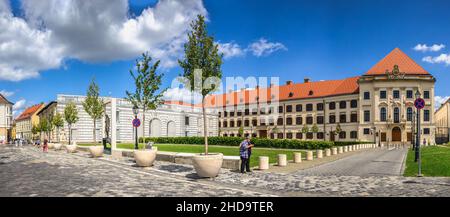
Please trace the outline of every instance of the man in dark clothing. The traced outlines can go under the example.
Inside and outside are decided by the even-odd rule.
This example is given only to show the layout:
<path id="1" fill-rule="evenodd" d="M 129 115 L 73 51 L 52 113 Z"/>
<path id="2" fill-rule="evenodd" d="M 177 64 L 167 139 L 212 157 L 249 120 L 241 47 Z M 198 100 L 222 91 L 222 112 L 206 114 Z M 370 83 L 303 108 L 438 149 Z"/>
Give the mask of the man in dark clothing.
<path id="1" fill-rule="evenodd" d="M 250 144 L 250 141 L 248 137 L 240 144 L 240 148 L 241 166 L 241 173 L 245 173 L 245 169 L 248 172 L 250 172 L 249 161 L 249 153 L 248 149 L 254 146 Z"/>

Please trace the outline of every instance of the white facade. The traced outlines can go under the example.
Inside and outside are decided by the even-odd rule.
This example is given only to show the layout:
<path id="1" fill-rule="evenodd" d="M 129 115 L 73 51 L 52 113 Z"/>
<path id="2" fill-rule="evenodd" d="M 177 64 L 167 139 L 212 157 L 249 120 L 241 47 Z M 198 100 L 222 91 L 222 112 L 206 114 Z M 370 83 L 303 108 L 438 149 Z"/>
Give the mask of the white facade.
<path id="1" fill-rule="evenodd" d="M 8 140 L 8 134 L 10 133 L 12 126 L 12 104 L 6 103 L 0 103 L 0 143 L 5 142 Z"/>
<path id="2" fill-rule="evenodd" d="M 155 111 L 146 111 L 145 116 L 145 123 L 142 115 L 143 111 L 140 110 L 138 117 L 141 121 L 141 125 L 138 129 L 138 137 L 167 137 L 190 136 L 203 136 L 203 121 L 201 108 L 184 105 L 174 104 L 165 104 L 160 106 Z M 64 109 L 69 102 L 74 102 L 77 107 L 79 119 L 77 123 L 72 126 L 72 140 L 79 142 L 93 142 L 93 121 L 84 110 L 82 104 L 86 96 L 62 95 L 57 95 L 57 112 L 64 114 Z M 132 121 L 134 117 L 132 110 L 132 104 L 125 99 L 117 99 L 116 120 L 117 131 L 116 132 L 116 138 L 118 142 L 131 142 L 135 140 L 135 130 L 132 125 Z M 212 112 L 208 112 L 207 116 L 208 122 L 208 132 L 209 136 L 218 136 L 218 116 Z M 96 125 L 96 134 L 97 142 L 107 135 L 104 130 L 105 117 L 97 121 Z M 111 119 L 111 106 L 108 102 L 112 99 L 108 97 L 102 97 L 106 107 L 106 115 Z M 61 132 L 62 141 L 68 141 L 68 127 L 66 122 Z"/>

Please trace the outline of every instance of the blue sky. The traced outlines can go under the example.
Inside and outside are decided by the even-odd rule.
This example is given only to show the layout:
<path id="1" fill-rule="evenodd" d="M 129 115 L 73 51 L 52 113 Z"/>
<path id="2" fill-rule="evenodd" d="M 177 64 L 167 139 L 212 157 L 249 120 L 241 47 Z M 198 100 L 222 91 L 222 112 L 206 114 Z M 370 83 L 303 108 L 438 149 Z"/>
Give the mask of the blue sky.
<path id="1" fill-rule="evenodd" d="M 437 96 L 445 97 L 450 95 L 450 87 L 446 83 L 450 79 L 450 57 L 450 25 L 450 1 L 417 1 L 359 1 L 355 0 L 291 1 L 253 0 L 240 1 L 234 0 L 206 0 L 194 6 L 173 7 L 174 12 L 185 13 L 190 7 L 202 13 L 206 13 L 208 18 L 208 29 L 218 43 L 233 45 L 235 53 L 226 58 L 223 65 L 224 76 L 279 76 L 282 83 L 287 80 L 302 81 L 305 76 L 314 80 L 338 79 L 361 75 L 397 46 L 437 78 L 436 91 Z M 37 3 L 26 4 L 31 12 L 25 13 L 21 1 L 14 0 L 10 4 L 15 18 L 22 19 L 32 28 L 45 32 L 45 28 L 52 30 L 52 34 L 60 34 L 57 41 L 50 37 L 47 46 L 52 47 L 48 54 L 52 57 L 42 59 L 34 65 L 19 62 L 22 57 L 15 55 L 17 63 L 12 68 L 17 69 L 23 66 L 30 71 L 31 77 L 13 80 L 3 78 L 0 69 L 0 90 L 9 95 L 9 99 L 14 102 L 22 101 L 24 105 L 16 107 L 18 111 L 26 106 L 55 99 L 57 94 L 85 94 L 87 86 L 91 78 L 95 77 L 100 86 L 102 95 L 108 96 L 123 97 L 126 90 L 133 90 L 133 84 L 128 72 L 141 50 L 163 50 L 156 54 L 167 63 L 160 71 L 165 73 L 164 86 L 169 86 L 172 79 L 181 72 L 175 61 L 180 54 L 179 50 L 171 53 L 167 51 L 167 44 L 179 46 L 183 31 L 176 32 L 178 28 L 166 31 L 174 36 L 165 38 L 156 31 L 164 32 L 168 25 L 161 25 L 162 29 L 154 30 L 145 40 L 153 41 L 147 47 L 126 51 L 130 46 L 105 52 L 107 57 L 101 52 L 104 47 L 100 46 L 94 50 L 82 49 L 84 35 L 75 35 L 67 41 L 67 27 L 63 31 L 52 21 L 55 17 L 43 17 L 44 27 L 37 27 L 32 22 L 39 14 Z M 155 0 L 130 0 L 129 4 L 128 19 L 137 19 L 144 10 L 155 8 L 159 2 Z M 433 51 L 418 51 L 413 49 L 417 44 L 436 45 L 444 45 Z M 95 31 L 92 36 L 88 34 L 86 40 L 96 40 Z M 79 32 L 83 31 L 84 26 L 73 26 Z M 170 15 L 161 15 L 160 19 L 169 19 Z M 50 5 L 58 10 L 59 4 Z M 193 16 L 186 13 L 183 17 L 188 18 Z M 428 56 L 430 61 L 426 62 L 422 59 Z M 79 43 L 69 46 L 63 43 L 75 43 Z M 80 23 L 89 25 L 89 20 Z M 0 44 L 5 42 L 0 35 Z M 0 67 L 3 62 L 0 54 Z M 159 15 L 155 10 L 155 18 Z M 48 62 L 52 58 L 56 61 Z"/>

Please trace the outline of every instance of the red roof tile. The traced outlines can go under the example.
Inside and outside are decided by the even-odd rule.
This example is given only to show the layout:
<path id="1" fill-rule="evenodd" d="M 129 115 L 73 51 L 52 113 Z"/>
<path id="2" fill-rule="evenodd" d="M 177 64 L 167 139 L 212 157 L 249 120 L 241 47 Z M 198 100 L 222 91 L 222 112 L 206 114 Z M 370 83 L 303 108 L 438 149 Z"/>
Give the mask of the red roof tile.
<path id="1" fill-rule="evenodd" d="M 14 104 L 5 98 L 7 97 L 4 97 L 1 93 L 0 96 L 0 104 L 9 104 L 13 105 Z"/>
<path id="2" fill-rule="evenodd" d="M 42 107 L 45 105 L 43 104 L 39 104 L 32 106 L 26 109 L 25 110 L 21 115 L 16 118 L 16 122 L 17 121 L 23 120 L 29 118 L 34 114 Z"/>
<path id="3" fill-rule="evenodd" d="M 394 65 L 397 65 L 401 73 L 409 74 L 414 75 L 429 75 L 429 73 L 408 56 L 398 48 L 396 48 L 392 51 L 380 61 L 376 64 L 368 71 L 367 71 L 365 75 L 385 75 L 387 69 L 390 73 L 394 69 Z"/>

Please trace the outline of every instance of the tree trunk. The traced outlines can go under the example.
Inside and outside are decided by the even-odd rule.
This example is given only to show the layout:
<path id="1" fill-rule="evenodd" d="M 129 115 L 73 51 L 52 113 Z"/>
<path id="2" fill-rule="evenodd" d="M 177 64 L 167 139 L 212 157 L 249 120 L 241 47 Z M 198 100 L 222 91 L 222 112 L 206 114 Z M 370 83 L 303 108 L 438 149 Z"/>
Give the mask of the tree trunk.
<path id="1" fill-rule="evenodd" d="M 208 155 L 208 140 L 207 123 L 206 115 L 205 102 L 205 97 L 203 97 L 202 100 L 202 104 L 203 120 L 204 135 L 205 145 L 205 155 Z"/>
<path id="2" fill-rule="evenodd" d="M 143 133 L 143 138 L 144 148 L 145 150 L 145 137 L 146 139 L 145 134 L 145 118 L 146 106 L 143 106 L 143 118 L 142 125 L 143 131 L 142 129 Z M 138 139 L 139 141 L 139 138 Z"/>
<path id="3" fill-rule="evenodd" d="M 72 133 L 71 129 L 71 125 L 68 126 L 69 130 L 69 145 L 72 145 L 71 140 L 72 140 L 72 136 L 71 133 Z"/>
<path id="4" fill-rule="evenodd" d="M 93 135 L 94 143 L 95 145 L 97 141 L 96 138 L 96 121 L 94 118 L 94 124 Z"/>

